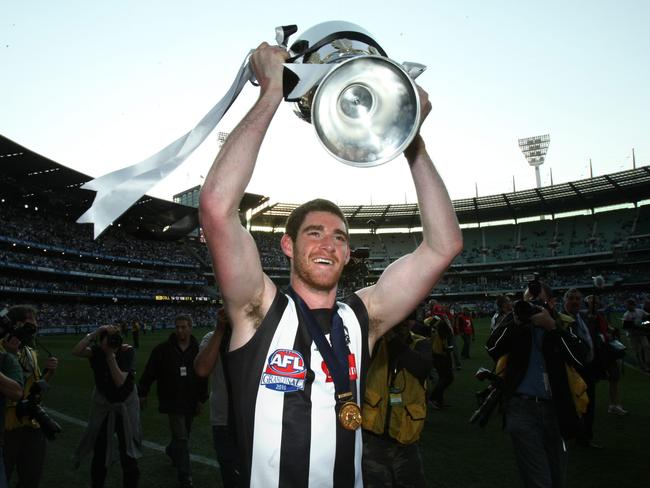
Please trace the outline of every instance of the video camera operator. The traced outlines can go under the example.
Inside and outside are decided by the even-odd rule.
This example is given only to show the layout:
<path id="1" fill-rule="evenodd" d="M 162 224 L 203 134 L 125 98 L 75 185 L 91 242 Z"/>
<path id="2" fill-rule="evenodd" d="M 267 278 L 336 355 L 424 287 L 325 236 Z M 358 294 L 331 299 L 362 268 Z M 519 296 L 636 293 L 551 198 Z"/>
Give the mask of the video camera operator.
<path id="1" fill-rule="evenodd" d="M 565 487 L 567 458 L 565 439 L 575 437 L 580 431 L 580 417 L 575 404 L 569 378 L 569 366 L 581 366 L 588 352 L 581 340 L 569 330 L 563 328 L 553 308 L 549 303 L 552 299 L 552 289 L 536 277 L 529 281 L 523 300 L 514 303 L 513 312 L 504 317 L 500 324 L 490 336 L 486 348 L 495 362 L 507 355 L 503 376 L 502 408 L 504 413 L 504 430 L 511 435 L 517 462 L 525 487 Z"/>
<path id="2" fill-rule="evenodd" d="M 8 483 L 5 475 L 4 458 L 4 443 L 5 407 L 7 400 L 13 401 L 17 401 L 21 399 L 23 394 L 23 377 L 22 370 L 16 358 L 12 354 L 5 352 L 0 352 L 0 488 L 8 488 Z M 0 337 L 5 336 L 13 327 L 11 320 L 8 316 L 8 309 L 3 309 L 0 313 Z"/>
<path id="3" fill-rule="evenodd" d="M 5 351 L 16 357 L 21 368 L 24 381 L 24 391 L 22 397 L 16 401 L 11 400 L 6 404 L 4 425 L 5 432 L 3 453 L 6 477 L 9 483 L 15 468 L 18 478 L 18 487 L 35 488 L 39 486 L 44 466 L 47 444 L 47 439 L 54 440 L 56 434 L 61 432 L 61 427 L 53 420 L 41 406 L 41 396 L 49 388 L 48 384 L 57 369 L 58 361 L 56 357 L 50 356 L 45 363 L 45 369 L 41 373 L 35 348 L 35 338 L 37 331 L 37 312 L 35 308 L 25 305 L 16 305 L 8 310 L 7 316 L 12 325 L 11 329 L 0 342 L 0 351 Z"/>
<path id="4" fill-rule="evenodd" d="M 142 437 L 139 402 L 135 380 L 135 350 L 129 344 L 124 344 L 118 328 L 112 325 L 104 325 L 82 338 L 74 347 L 72 351 L 75 356 L 89 358 L 95 381 L 87 429 L 75 452 L 75 466 L 79 465 L 83 456 L 92 450 L 91 477 L 93 488 L 100 488 L 104 486 L 107 470 L 112 460 L 114 432 L 117 434 L 119 455 L 123 473 L 123 488 L 134 488 L 138 486 L 139 474 L 137 458 L 141 457 Z"/>

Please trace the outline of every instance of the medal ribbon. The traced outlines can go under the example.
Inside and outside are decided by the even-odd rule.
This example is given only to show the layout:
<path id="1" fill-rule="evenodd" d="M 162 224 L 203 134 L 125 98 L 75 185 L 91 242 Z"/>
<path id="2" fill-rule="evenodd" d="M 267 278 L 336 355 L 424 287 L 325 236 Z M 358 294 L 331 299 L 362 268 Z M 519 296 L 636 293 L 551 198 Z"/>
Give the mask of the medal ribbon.
<path id="1" fill-rule="evenodd" d="M 338 312 L 338 307 L 336 304 L 333 309 L 330 335 L 331 347 L 321 328 L 316 322 L 315 318 L 302 299 L 291 287 L 288 288 L 289 293 L 297 304 L 306 324 L 308 331 L 315 343 L 324 360 L 331 375 L 334 383 L 337 400 L 340 394 L 351 393 L 349 370 L 349 350 L 345 338 L 345 333 L 342 320 Z"/>

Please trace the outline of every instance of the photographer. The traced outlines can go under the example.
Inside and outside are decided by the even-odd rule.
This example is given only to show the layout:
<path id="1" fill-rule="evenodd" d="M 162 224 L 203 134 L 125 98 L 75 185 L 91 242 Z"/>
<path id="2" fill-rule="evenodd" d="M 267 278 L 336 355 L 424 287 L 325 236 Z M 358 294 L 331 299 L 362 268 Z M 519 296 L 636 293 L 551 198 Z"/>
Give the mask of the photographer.
<path id="1" fill-rule="evenodd" d="M 557 319 L 555 312 L 548 302 L 552 297 L 552 289 L 535 278 L 529 282 L 524 299 L 515 303 L 512 312 L 505 317 L 489 338 L 486 346 L 489 354 L 496 361 L 507 355 L 505 370 L 499 373 L 503 374 L 503 389 L 502 406 L 504 414 L 504 430 L 510 434 L 514 447 L 516 459 L 525 487 L 565 487 L 567 455 L 564 440 L 576 436 L 580 429 L 580 419 L 572 394 L 567 366 L 581 366 L 587 353 L 585 346 L 570 330 L 565 330 Z"/>
<path id="2" fill-rule="evenodd" d="M 30 306 L 20 305 L 9 308 L 7 316 L 13 327 L 0 342 L 0 349 L 15 356 L 21 368 L 24 381 L 24 394 L 18 401 L 11 400 L 7 403 L 5 412 L 4 461 L 6 477 L 9 483 L 15 468 L 18 478 L 18 487 L 38 488 L 43 471 L 47 444 L 47 438 L 53 440 L 56 433 L 61 431 L 60 426 L 50 418 L 40 405 L 42 392 L 46 391 L 50 380 L 54 374 L 58 365 L 58 359 L 52 356 L 46 361 L 44 372 L 40 370 L 34 343 L 37 330 L 37 310 Z"/>
<path id="3" fill-rule="evenodd" d="M 426 487 L 418 443 L 426 419 L 426 379 L 432 367 L 432 348 L 430 340 L 411 332 L 409 319 L 403 321 L 388 332 L 377 342 L 368 374 L 363 407 L 363 471 L 364 487 L 403 486 Z"/>
<path id="4" fill-rule="evenodd" d="M 89 358 L 95 381 L 87 429 L 75 452 L 75 465 L 78 466 L 83 456 L 92 450 L 91 479 L 93 488 L 100 488 L 104 486 L 107 470 L 112 460 L 114 432 L 117 434 L 120 459 L 123 473 L 123 487 L 134 488 L 138 486 L 139 474 L 137 460 L 141 455 L 142 438 L 137 390 L 135 383 L 135 350 L 130 346 L 123 343 L 117 327 L 110 325 L 104 325 L 81 339 L 74 347 L 72 352 L 75 356 Z"/>
<path id="5" fill-rule="evenodd" d="M 22 370 L 17 360 L 13 355 L 6 352 L 0 352 L 0 488 L 8 488 L 8 483 L 5 474 L 3 451 L 5 406 L 7 400 L 13 401 L 17 401 L 21 399 L 23 394 L 23 379 Z M 4 336 L 12 327 L 11 321 L 7 316 L 9 311 L 5 309 L 0 312 L 0 337 Z"/>

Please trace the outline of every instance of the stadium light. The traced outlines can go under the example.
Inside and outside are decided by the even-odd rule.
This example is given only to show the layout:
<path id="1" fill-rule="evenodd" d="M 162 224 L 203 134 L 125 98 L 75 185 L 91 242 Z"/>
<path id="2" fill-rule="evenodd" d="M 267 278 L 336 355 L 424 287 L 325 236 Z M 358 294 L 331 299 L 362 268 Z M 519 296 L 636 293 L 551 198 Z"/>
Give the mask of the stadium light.
<path id="1" fill-rule="evenodd" d="M 549 133 L 545 135 L 542 135 L 525 138 L 518 140 L 519 146 L 529 165 L 535 168 L 537 188 L 541 188 L 541 180 L 539 167 L 544 163 L 546 154 L 550 143 L 550 138 Z"/>

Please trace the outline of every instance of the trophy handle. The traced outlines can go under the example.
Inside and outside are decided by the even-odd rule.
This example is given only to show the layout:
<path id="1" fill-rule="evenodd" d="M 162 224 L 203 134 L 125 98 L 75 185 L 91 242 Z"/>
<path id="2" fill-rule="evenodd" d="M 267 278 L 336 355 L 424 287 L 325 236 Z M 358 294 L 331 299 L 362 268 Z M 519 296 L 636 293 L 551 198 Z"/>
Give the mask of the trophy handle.
<path id="1" fill-rule="evenodd" d="M 276 37 L 276 41 L 278 45 L 286 48 L 288 43 L 289 37 L 297 32 L 297 25 L 287 25 L 285 26 L 279 26 L 275 28 Z"/>

